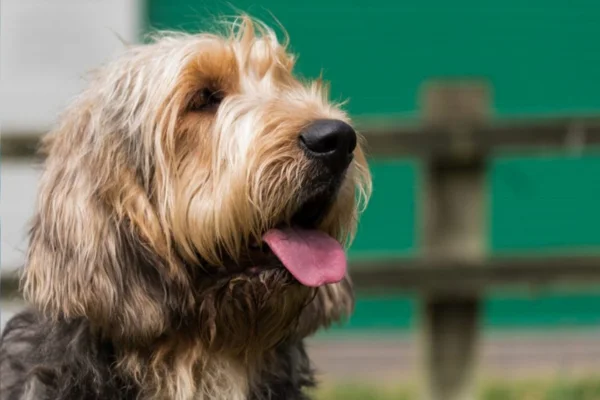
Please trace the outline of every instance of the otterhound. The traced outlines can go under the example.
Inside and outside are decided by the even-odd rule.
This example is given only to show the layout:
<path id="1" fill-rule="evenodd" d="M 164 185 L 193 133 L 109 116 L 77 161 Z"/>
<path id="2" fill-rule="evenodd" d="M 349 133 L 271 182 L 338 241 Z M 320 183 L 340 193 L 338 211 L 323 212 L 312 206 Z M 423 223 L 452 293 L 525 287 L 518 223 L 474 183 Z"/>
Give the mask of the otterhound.
<path id="1" fill-rule="evenodd" d="M 242 16 L 227 34 L 164 34 L 149 44 L 130 48 L 121 57 L 97 71 L 89 87 L 74 102 L 44 142 L 45 163 L 22 282 L 23 293 L 33 308 L 16 316 L 6 326 L 0 349 L 0 399 L 82 400 L 157 399 L 191 400 L 210 399 L 306 399 L 305 388 L 314 385 L 314 375 L 302 341 L 315 331 L 345 317 L 354 307 L 344 250 L 353 236 L 359 211 L 370 193 L 370 177 L 358 136 L 340 106 L 330 102 L 322 82 L 301 82 L 291 73 L 295 61 L 270 28 Z"/>

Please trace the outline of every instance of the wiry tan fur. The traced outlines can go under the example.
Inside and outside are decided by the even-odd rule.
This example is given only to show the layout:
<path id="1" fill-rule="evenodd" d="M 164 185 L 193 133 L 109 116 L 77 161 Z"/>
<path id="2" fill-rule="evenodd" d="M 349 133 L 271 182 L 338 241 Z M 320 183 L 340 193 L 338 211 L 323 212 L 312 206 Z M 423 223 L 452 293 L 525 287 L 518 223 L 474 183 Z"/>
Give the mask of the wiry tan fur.
<path id="1" fill-rule="evenodd" d="M 329 102 L 326 88 L 320 81 L 300 82 L 292 73 L 294 59 L 267 26 L 243 16 L 233 24 L 230 34 L 171 34 L 158 37 L 152 44 L 129 48 L 123 56 L 95 72 L 90 86 L 64 114 L 58 127 L 45 138 L 43 151 L 47 154 L 23 281 L 24 296 L 53 320 L 85 318 L 97 332 L 115 343 L 119 368 L 143 387 L 145 399 L 243 399 L 254 384 L 258 372 L 277 374 L 269 353 L 285 338 L 306 336 L 348 314 L 353 307 L 350 280 L 314 289 L 293 284 L 282 270 L 267 271 L 258 278 L 236 277 L 219 286 L 205 280 L 201 273 L 239 259 L 252 240 L 260 241 L 263 233 L 281 221 L 288 221 L 302 199 L 297 196 L 313 168 L 297 145 L 298 133 L 314 119 L 350 120 L 338 105 Z M 353 236 L 361 203 L 365 204 L 370 192 L 370 177 L 360 145 L 333 206 L 319 227 L 347 246 Z M 187 112 L 194 95 L 207 86 L 226 94 L 216 114 Z"/>

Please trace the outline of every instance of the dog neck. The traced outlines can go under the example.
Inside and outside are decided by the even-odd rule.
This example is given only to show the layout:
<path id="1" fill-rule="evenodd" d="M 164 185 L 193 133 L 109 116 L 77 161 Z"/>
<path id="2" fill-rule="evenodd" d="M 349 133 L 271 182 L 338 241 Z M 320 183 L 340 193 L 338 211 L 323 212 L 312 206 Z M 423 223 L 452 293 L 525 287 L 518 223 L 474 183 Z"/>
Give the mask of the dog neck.
<path id="1" fill-rule="evenodd" d="M 271 366 L 276 364 L 277 349 L 265 349 L 261 352 L 255 351 L 250 354 L 234 355 L 209 350 L 199 341 L 191 342 L 182 338 L 173 338 L 155 345 L 152 350 L 134 350 L 130 348 L 120 353 L 118 366 L 123 372 L 132 377 L 139 387 L 143 388 L 140 398 L 146 400 L 246 400 L 253 388 L 260 386 L 261 376 L 268 371 Z"/>
<path id="2" fill-rule="evenodd" d="M 239 362 L 223 356 L 215 356 L 209 360 L 203 367 L 200 376 L 195 376 L 196 384 L 191 387 L 187 385 L 175 387 L 177 391 L 172 398 L 177 400 L 181 399 L 206 400 L 246 400 L 248 397 L 250 382 L 249 374 L 246 366 Z"/>

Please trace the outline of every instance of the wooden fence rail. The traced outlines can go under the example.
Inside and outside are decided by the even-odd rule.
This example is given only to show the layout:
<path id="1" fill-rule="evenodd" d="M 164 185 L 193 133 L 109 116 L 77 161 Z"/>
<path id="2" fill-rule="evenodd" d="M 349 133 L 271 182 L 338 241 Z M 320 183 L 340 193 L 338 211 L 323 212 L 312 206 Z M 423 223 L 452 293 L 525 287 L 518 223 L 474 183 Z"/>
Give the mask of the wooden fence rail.
<path id="1" fill-rule="evenodd" d="M 369 157 L 376 158 L 395 158 L 404 156 L 447 159 L 472 157 L 476 154 L 491 154 L 501 152 L 537 152 L 551 150 L 579 151 L 594 146 L 600 147 L 600 116 L 551 117 L 503 119 L 483 125 L 468 125 L 458 128 L 430 125 L 420 123 L 374 127 L 366 124 L 362 132 L 366 140 Z M 37 158 L 36 151 L 43 132 L 10 132 L 2 131 L 0 154 L 3 159 L 18 159 Z"/>

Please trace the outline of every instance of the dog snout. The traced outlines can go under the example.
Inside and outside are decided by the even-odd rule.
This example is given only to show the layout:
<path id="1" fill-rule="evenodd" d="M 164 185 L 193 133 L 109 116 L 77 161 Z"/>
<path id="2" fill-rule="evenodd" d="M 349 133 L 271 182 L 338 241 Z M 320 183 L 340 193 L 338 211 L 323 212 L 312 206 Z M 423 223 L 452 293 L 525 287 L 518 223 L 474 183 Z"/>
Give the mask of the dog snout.
<path id="1" fill-rule="evenodd" d="M 335 171 L 341 171 L 345 169 L 352 160 L 353 152 L 357 144 L 357 138 L 355 130 L 348 124 L 340 120 L 330 119 L 320 119 L 313 122 L 304 129 L 300 135 L 300 144 L 304 151 L 309 157 L 319 160 L 330 168 Z"/>

